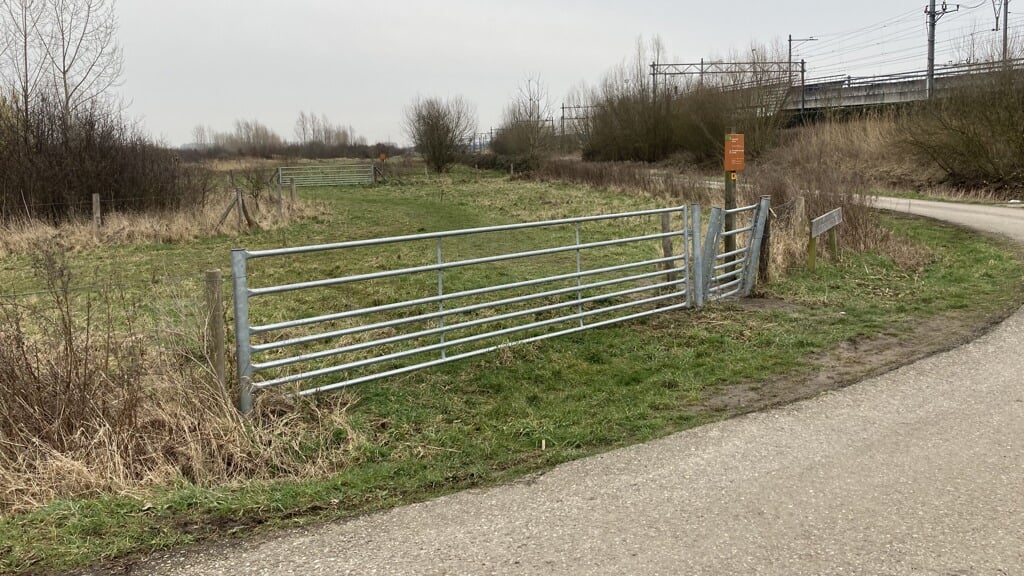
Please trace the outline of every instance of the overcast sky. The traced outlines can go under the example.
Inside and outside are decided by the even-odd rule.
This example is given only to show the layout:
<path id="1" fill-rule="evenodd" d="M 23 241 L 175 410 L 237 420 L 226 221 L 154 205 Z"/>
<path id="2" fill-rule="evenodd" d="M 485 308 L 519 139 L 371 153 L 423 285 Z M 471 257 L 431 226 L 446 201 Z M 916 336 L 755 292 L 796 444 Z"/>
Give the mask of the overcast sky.
<path id="1" fill-rule="evenodd" d="M 573 86 L 598 83 L 607 70 L 634 53 L 638 37 L 660 36 L 670 59 L 689 62 L 747 49 L 752 42 L 785 45 L 787 35 L 820 39 L 796 45 L 794 60 L 807 59 L 809 76 L 872 74 L 924 69 L 926 62 L 925 0 L 864 0 L 860 2 L 720 0 L 433 0 L 275 0 L 119 0 L 120 38 L 125 57 L 124 82 L 119 90 L 152 135 L 176 146 L 190 141 L 193 127 L 200 124 L 228 132 L 236 118 L 258 119 L 290 140 L 299 110 L 325 114 L 334 122 L 351 126 L 369 141 L 408 142 L 400 127 L 403 108 L 415 97 L 461 95 L 477 106 L 481 131 L 500 123 L 501 110 L 527 77 L 541 77 L 556 109 Z M 965 58 L 964 37 L 987 43 L 998 38 L 991 0 L 973 0 L 940 21 L 937 46 L 939 64 Z M 1018 33 L 1024 26 L 1024 9 L 1011 2 L 1010 30 Z"/>

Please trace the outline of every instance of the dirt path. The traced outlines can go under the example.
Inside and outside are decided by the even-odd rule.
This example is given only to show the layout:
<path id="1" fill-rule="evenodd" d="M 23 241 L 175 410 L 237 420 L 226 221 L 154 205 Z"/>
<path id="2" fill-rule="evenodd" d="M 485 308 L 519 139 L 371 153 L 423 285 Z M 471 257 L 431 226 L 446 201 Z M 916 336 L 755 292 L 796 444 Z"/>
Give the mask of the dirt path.
<path id="1" fill-rule="evenodd" d="M 217 546 L 168 556 L 135 566 L 135 574 L 720 574 L 1007 575 L 1024 573 L 1024 340 L 1024 311 L 1018 311 L 982 338 L 875 378 L 805 401 L 691 430 L 649 443 L 562 465 L 546 474 L 506 486 L 471 491 L 331 525 L 287 532 L 255 542 Z M 1024 242 L 1024 210 L 901 200 L 879 204 L 1007 235 Z"/>

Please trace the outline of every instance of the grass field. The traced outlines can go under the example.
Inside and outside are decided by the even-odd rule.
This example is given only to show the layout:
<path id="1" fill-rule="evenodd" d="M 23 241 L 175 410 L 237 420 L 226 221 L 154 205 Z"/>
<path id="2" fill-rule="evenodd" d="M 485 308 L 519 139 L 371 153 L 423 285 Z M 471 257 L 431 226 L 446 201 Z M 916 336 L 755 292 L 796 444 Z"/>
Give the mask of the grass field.
<path id="1" fill-rule="evenodd" d="M 797 270 L 762 289 L 763 302 L 785 301 L 783 306 L 725 304 L 604 328 L 373 383 L 314 402 L 283 408 L 307 425 L 279 429 L 283 439 L 280 473 L 248 478 L 191 479 L 182 473 L 166 482 L 125 484 L 121 489 L 89 489 L 32 506 L 10 507 L 0 518 L 0 572 L 11 573 L 66 569 L 217 537 L 350 516 L 470 487 L 499 483 L 576 458 L 655 438 L 729 415 L 708 406 L 717 393 L 815 369 L 811 357 L 844 341 L 885 335 L 909 338 L 924 319 L 971 318 L 980 323 L 1006 313 L 1024 299 L 1024 270 L 1016 252 L 1003 243 L 937 224 L 884 216 L 884 225 L 922 254 L 915 265 L 902 267 L 882 253 L 847 254 L 841 262 L 823 262 L 816 273 Z M 159 315 L 163 309 L 194 310 L 201 296 L 201 272 L 212 267 L 227 272 L 230 247 L 263 248 L 460 228 L 656 207 L 659 202 L 640 196 L 548 183 L 511 182 L 504 177 L 458 174 L 453 178 L 421 180 L 373 189 L 313 190 L 305 196 L 323 207 L 318 216 L 279 229 L 240 237 L 215 237 L 181 244 L 116 246 L 73 253 L 68 258 L 75 284 L 86 286 L 112 281 L 125 287 L 126 298 L 140 300 L 143 315 Z M 28 256 L 0 261 L 2 292 L 30 292 L 40 289 Z M 260 282 L 276 282 L 300 272 L 300 262 L 289 262 L 261 272 Z M 350 268 L 374 266 L 372 253 Z M 252 426 L 275 419 L 271 413 Z"/>

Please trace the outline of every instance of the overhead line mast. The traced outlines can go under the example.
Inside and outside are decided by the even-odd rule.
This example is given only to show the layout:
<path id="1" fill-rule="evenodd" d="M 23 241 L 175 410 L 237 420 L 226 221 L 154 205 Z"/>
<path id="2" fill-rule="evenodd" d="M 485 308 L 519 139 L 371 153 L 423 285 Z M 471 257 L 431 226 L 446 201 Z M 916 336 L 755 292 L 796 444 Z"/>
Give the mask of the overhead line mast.
<path id="1" fill-rule="evenodd" d="M 960 5 L 956 3 L 955 8 L 950 9 L 948 4 L 944 0 L 941 5 L 941 10 L 937 10 L 936 5 L 936 0 L 930 0 L 929 6 L 924 10 L 928 18 L 928 60 L 926 80 L 926 95 L 927 99 L 931 99 L 934 94 L 935 47 L 935 31 L 938 20 L 947 13 L 959 11 Z"/>

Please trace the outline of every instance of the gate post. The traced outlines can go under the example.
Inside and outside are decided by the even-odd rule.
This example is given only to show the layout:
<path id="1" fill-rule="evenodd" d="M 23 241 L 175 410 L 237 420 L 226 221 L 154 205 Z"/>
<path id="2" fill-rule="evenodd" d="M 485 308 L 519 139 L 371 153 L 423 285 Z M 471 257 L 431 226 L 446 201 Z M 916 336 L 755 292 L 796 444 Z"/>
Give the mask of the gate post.
<path id="1" fill-rule="evenodd" d="M 246 274 L 247 252 L 243 249 L 232 249 L 232 275 L 237 374 L 238 378 L 238 409 L 243 415 L 251 412 L 253 406 L 252 393 L 252 382 L 253 370 L 251 360 L 251 345 L 250 340 L 248 291 Z"/>
<path id="2" fill-rule="evenodd" d="M 689 288 L 691 305 L 698 309 L 704 307 L 704 296 L 703 259 L 701 241 L 701 208 L 699 204 L 693 204 L 690 209 L 689 235 L 690 241 L 688 245 L 690 252 L 690 283 Z"/>
<path id="3" fill-rule="evenodd" d="M 715 274 L 714 268 L 718 252 L 718 248 L 721 238 L 724 212 L 721 208 L 713 207 L 709 219 L 707 234 L 705 238 L 703 258 L 703 273 L 704 275 L 702 288 L 705 302 L 712 300 L 710 290 Z"/>
<path id="4" fill-rule="evenodd" d="M 759 260 L 761 253 L 761 249 L 770 208 L 770 196 L 761 196 L 754 217 L 754 228 L 752 237 L 748 246 L 748 253 L 744 273 L 743 295 L 748 296 L 753 291 L 759 272 Z"/>

